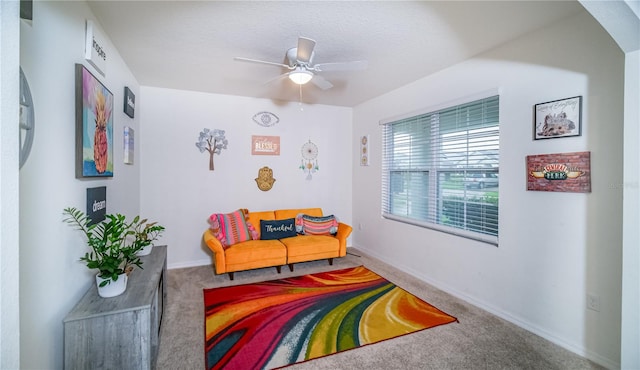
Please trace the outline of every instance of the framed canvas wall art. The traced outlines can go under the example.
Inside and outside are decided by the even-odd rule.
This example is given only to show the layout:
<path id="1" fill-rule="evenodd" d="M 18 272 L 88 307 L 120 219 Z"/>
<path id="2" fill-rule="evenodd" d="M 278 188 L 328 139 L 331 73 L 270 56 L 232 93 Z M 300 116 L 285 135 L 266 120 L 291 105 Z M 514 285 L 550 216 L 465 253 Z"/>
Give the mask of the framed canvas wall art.
<path id="1" fill-rule="evenodd" d="M 75 70 L 76 74 L 76 178 L 101 177 L 113 177 L 113 94 L 89 71 L 81 64 L 76 64 Z"/>

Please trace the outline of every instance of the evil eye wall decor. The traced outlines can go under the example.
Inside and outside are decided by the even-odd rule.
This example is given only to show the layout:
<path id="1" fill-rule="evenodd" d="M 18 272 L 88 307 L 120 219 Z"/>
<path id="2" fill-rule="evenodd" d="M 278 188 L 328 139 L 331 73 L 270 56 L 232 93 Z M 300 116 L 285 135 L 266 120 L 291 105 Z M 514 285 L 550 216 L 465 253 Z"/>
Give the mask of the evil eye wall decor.
<path id="1" fill-rule="evenodd" d="M 262 111 L 264 112 L 259 112 L 254 115 L 252 119 L 257 124 L 264 127 L 269 127 L 273 126 L 279 122 L 279 118 L 274 114 L 270 112 Z"/>

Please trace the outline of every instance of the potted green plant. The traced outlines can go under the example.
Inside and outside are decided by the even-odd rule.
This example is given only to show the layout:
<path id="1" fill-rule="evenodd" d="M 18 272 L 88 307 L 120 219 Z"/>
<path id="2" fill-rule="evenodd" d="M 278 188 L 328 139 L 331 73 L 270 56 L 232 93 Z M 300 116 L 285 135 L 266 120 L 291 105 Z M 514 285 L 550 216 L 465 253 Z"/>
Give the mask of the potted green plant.
<path id="1" fill-rule="evenodd" d="M 142 220 L 135 219 L 134 221 L 133 228 L 135 237 L 134 244 L 137 250 L 137 256 L 144 256 L 151 253 L 154 241 L 158 239 L 164 231 L 166 229 L 155 222 L 147 222 L 147 219 L 140 219 Z"/>
<path id="2" fill-rule="evenodd" d="M 90 218 L 84 212 L 72 207 L 63 209 L 63 214 L 67 216 L 63 221 L 81 231 L 85 235 L 90 251 L 80 258 L 89 269 L 97 269 L 96 282 L 100 296 L 105 297 L 112 297 L 121 294 L 126 290 L 127 274 L 136 266 L 142 268 L 142 263 L 137 253 L 144 247 L 144 243 L 137 239 L 136 228 L 140 223 L 140 217 L 136 216 L 133 221 L 128 222 L 123 214 L 107 214 L 104 221 L 97 223 L 92 223 Z"/>

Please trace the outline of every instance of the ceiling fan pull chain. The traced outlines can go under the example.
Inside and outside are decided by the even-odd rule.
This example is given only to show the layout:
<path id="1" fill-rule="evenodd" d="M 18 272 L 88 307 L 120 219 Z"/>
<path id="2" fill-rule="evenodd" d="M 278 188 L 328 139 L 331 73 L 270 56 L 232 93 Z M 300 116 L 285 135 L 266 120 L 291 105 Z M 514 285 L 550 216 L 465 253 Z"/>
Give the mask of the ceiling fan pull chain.
<path id="1" fill-rule="evenodd" d="M 299 102 L 300 110 L 303 111 L 302 100 L 302 85 L 298 85 L 299 87 Z"/>

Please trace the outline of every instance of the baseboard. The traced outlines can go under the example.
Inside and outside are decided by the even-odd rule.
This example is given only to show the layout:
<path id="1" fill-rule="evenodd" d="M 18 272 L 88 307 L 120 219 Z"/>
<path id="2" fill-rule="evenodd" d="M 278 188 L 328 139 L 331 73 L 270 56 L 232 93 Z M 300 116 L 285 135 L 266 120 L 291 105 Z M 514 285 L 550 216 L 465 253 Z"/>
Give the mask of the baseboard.
<path id="1" fill-rule="evenodd" d="M 167 269 L 174 269 L 185 268 L 202 266 L 207 265 L 211 265 L 212 262 L 211 259 L 205 259 L 203 260 L 191 261 L 167 264 Z"/>
<path id="2" fill-rule="evenodd" d="M 362 253 L 377 259 L 391 266 L 409 274 L 455 297 L 465 301 L 492 314 L 512 323 L 557 345 L 609 369 L 620 369 L 620 364 L 586 349 L 582 346 L 571 343 L 560 338 L 540 327 L 501 309 L 458 290 L 440 281 L 435 280 L 409 267 L 395 261 L 389 260 L 388 256 L 384 256 L 366 249 L 358 248 L 358 252 Z"/>

